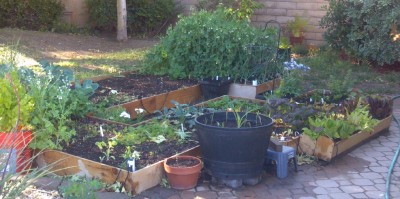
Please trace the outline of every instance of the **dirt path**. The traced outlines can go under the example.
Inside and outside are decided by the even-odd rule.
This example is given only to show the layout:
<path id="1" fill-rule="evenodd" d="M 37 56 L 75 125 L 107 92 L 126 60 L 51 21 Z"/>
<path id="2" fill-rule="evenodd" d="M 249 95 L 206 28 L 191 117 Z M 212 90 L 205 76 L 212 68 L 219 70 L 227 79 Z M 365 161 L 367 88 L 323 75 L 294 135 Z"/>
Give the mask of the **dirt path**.
<path id="1" fill-rule="evenodd" d="M 72 59 L 82 55 L 95 55 L 97 54 L 123 50 L 150 47 L 154 46 L 158 42 L 156 39 L 148 40 L 130 39 L 126 42 L 116 42 L 115 37 L 107 36 L 99 36 L 73 35 L 63 34 L 48 32 L 30 31 L 6 28 L 0 29 L 0 46 L 16 44 L 17 43 L 22 51 L 36 59 L 61 60 Z"/>

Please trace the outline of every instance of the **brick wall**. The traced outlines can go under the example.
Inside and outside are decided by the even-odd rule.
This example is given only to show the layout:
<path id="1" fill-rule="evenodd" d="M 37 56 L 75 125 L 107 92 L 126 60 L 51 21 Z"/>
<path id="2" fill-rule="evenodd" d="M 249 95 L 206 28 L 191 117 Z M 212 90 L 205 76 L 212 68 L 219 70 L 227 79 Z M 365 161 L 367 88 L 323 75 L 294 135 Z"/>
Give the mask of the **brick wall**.
<path id="1" fill-rule="evenodd" d="M 327 5 L 329 3 L 325 0 L 257 0 L 264 5 L 262 9 L 256 10 L 251 22 L 257 26 L 264 26 L 267 21 L 271 20 L 275 20 L 279 22 L 283 28 L 284 28 L 288 20 L 293 20 L 296 15 L 300 16 L 308 21 L 309 26 L 305 33 L 306 44 L 320 45 L 324 43 L 323 39 L 322 34 L 325 31 L 319 27 L 319 22 L 321 18 L 325 15 L 325 11 L 322 8 L 323 5 Z M 190 11 L 190 7 L 195 7 L 198 1 L 199 0 L 175 0 L 182 6 L 184 14 L 188 14 Z"/>

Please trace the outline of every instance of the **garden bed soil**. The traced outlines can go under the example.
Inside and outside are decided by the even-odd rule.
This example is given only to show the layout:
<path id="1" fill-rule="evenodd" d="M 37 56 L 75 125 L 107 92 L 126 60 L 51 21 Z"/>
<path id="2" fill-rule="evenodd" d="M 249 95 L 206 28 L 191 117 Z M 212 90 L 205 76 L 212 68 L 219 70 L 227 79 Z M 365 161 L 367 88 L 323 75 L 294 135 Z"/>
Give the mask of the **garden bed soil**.
<path id="1" fill-rule="evenodd" d="M 109 105 L 116 105 L 143 98 L 169 92 L 175 90 L 182 88 L 189 87 L 197 84 L 197 80 L 188 79 L 182 80 L 173 80 L 166 76 L 145 75 L 141 74 L 131 73 L 125 75 L 117 76 L 113 76 L 109 78 L 98 81 L 99 87 L 91 98 L 93 102 L 97 103 L 105 99 L 111 94 L 111 90 L 115 90 L 118 92 L 116 95 L 114 100 Z"/>
<path id="2" fill-rule="evenodd" d="M 96 162 L 100 162 L 100 157 L 104 156 L 95 143 L 103 141 L 107 143 L 107 140 L 115 136 L 115 133 L 123 131 L 127 127 L 126 125 L 110 124 L 86 118 L 85 118 L 75 122 L 76 135 L 68 145 L 65 144 L 62 151 L 74 155 L 91 160 Z M 154 142 L 145 142 L 141 144 L 135 145 L 135 150 L 140 152 L 140 159 L 136 161 L 136 168 L 140 169 L 152 164 L 163 160 L 168 157 L 170 157 L 188 149 L 192 148 L 198 145 L 196 134 L 192 132 L 190 140 L 178 144 L 178 141 L 167 141 L 157 144 Z M 126 160 L 122 156 L 126 150 L 125 146 L 117 145 L 113 150 L 112 155 L 115 159 L 111 158 L 108 160 L 104 160 L 102 163 L 116 167 L 126 169 Z M 104 137 L 101 136 L 99 131 L 101 125 L 104 133 Z"/>

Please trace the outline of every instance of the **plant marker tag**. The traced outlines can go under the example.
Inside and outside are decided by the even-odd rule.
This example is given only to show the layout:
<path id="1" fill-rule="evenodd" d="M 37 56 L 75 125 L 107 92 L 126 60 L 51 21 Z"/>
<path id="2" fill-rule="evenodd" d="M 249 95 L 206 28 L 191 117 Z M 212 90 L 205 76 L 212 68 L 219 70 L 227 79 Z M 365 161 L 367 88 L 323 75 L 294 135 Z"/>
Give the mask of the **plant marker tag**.
<path id="1" fill-rule="evenodd" d="M 216 80 L 219 80 L 219 76 L 216 76 Z"/>
<path id="2" fill-rule="evenodd" d="M 104 134 L 103 129 L 101 124 L 100 127 L 100 132 L 99 130 L 101 137 L 104 137 Z"/>
<path id="3" fill-rule="evenodd" d="M 321 99 L 321 103 L 324 103 L 324 99 L 322 97 Z"/>
<path id="4" fill-rule="evenodd" d="M 183 124 L 181 122 L 181 129 L 183 133 L 184 131 Z"/>
<path id="5" fill-rule="evenodd" d="M 313 99 L 311 97 L 309 101 L 310 101 L 311 104 L 313 101 Z"/>
<path id="6" fill-rule="evenodd" d="M 253 80 L 252 83 L 253 86 L 257 86 L 258 84 L 257 80 Z"/>
<path id="7" fill-rule="evenodd" d="M 283 137 L 280 137 L 280 141 L 285 141 L 285 137 L 281 136 Z"/>
<path id="8" fill-rule="evenodd" d="M 128 170 L 128 171 L 133 172 L 136 170 L 135 167 L 135 159 L 134 158 L 130 158 L 127 160 Z"/>

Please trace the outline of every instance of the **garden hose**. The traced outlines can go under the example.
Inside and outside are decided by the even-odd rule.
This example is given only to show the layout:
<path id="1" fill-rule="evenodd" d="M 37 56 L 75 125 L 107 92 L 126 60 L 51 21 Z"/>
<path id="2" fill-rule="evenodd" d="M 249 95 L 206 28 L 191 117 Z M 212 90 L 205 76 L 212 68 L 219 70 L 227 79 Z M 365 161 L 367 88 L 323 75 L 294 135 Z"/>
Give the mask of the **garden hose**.
<path id="1" fill-rule="evenodd" d="M 389 199 L 390 197 L 390 185 L 391 175 L 393 171 L 395 165 L 399 156 L 400 150 L 400 143 L 399 141 L 399 145 L 393 158 L 390 166 L 389 169 L 386 182 L 386 186 L 385 199 Z M 399 129 L 399 134 L 400 132 L 400 126 L 399 122 L 395 116 L 393 114 L 393 118 L 397 125 Z M 399 98 L 400 98 L 400 95 L 398 96 L 393 97 L 393 101 Z"/>

